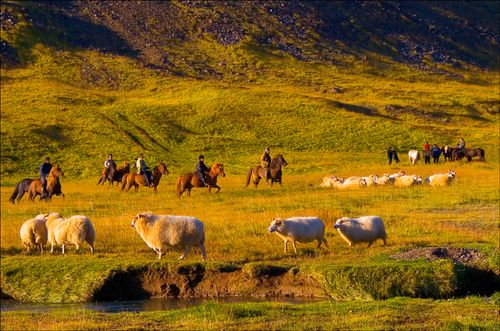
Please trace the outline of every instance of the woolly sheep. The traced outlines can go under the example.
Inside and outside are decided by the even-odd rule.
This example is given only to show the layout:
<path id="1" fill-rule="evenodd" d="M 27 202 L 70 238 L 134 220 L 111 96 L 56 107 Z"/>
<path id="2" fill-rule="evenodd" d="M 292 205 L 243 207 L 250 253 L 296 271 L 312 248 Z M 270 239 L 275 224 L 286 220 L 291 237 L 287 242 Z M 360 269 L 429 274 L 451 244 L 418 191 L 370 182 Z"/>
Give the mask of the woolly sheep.
<path id="1" fill-rule="evenodd" d="M 369 175 L 371 176 L 366 176 L 361 178 L 364 179 L 367 187 L 378 185 L 378 175 Z"/>
<path id="2" fill-rule="evenodd" d="M 344 179 L 336 176 L 328 176 L 323 178 L 323 183 L 319 186 L 324 188 L 328 187 L 332 187 L 341 188 L 344 181 Z"/>
<path id="3" fill-rule="evenodd" d="M 193 245 L 199 246 L 202 254 L 203 260 L 206 260 L 205 243 L 205 232 L 203 222 L 193 217 L 186 216 L 156 215 L 149 212 L 147 213 L 141 213 L 135 216 L 130 225 L 134 227 L 146 244 L 158 254 L 160 260 L 167 247 L 183 250 L 183 254 L 179 257 L 179 261 L 185 258 L 189 253 Z"/>
<path id="4" fill-rule="evenodd" d="M 323 242 L 327 248 L 328 246 L 327 242 L 324 237 L 325 231 L 325 227 L 323 221 L 317 217 L 294 217 L 283 220 L 279 218 L 273 220 L 268 230 L 270 233 L 275 232 L 280 238 L 284 240 L 284 250 L 287 254 L 287 245 L 290 240 L 296 254 L 297 251 L 295 242 L 308 243 L 317 240 L 318 244 L 317 248 L 319 248 Z"/>
<path id="5" fill-rule="evenodd" d="M 406 174 L 406 172 L 404 171 L 399 171 L 399 172 L 389 175 L 389 179 L 390 178 L 394 180 L 399 177 L 407 175 Z"/>
<path id="6" fill-rule="evenodd" d="M 397 187 L 408 187 L 413 185 L 417 185 L 422 183 L 422 178 L 421 176 L 413 175 L 404 175 L 406 176 L 401 176 L 396 178 L 393 184 Z"/>
<path id="7" fill-rule="evenodd" d="M 334 227 L 345 241 L 351 246 L 353 246 L 358 243 L 367 242 L 369 248 L 375 240 L 382 239 L 384 243 L 384 247 L 387 244 L 386 239 L 387 235 L 385 229 L 384 224 L 381 218 L 377 216 L 363 216 L 356 219 L 345 217 L 338 219 L 335 224 Z"/>
<path id="8" fill-rule="evenodd" d="M 45 216 L 47 230 L 48 236 L 48 242 L 51 246 L 50 254 L 54 252 L 54 247 L 57 243 L 54 236 L 55 230 L 58 224 L 59 224 L 65 220 L 62 217 L 59 213 L 54 212 Z"/>
<path id="9" fill-rule="evenodd" d="M 456 175 L 455 171 L 451 170 L 449 170 L 449 172 L 445 174 L 437 174 L 433 175 L 426 179 L 426 182 L 430 184 L 432 186 L 445 186 L 450 184 L 454 180 Z"/>
<path id="10" fill-rule="evenodd" d="M 27 252 L 30 252 L 30 248 L 33 246 L 40 248 L 40 252 L 43 253 L 43 247 L 47 242 L 47 230 L 45 218 L 46 215 L 40 214 L 35 217 L 35 218 L 25 221 L 22 225 L 20 229 L 20 236 L 22 244 L 27 248 Z"/>
<path id="11" fill-rule="evenodd" d="M 361 177 L 356 176 L 352 176 L 344 180 L 341 187 L 342 188 L 346 189 L 351 188 L 358 188 L 367 186 L 367 183 L 365 179 Z"/>
<path id="12" fill-rule="evenodd" d="M 71 244 L 76 246 L 76 251 L 78 251 L 82 242 L 86 241 L 90 247 L 90 252 L 94 253 L 95 231 L 93 225 L 88 217 L 81 215 L 76 215 L 64 220 L 55 226 L 54 231 L 54 238 L 56 243 L 62 246 L 62 254 L 65 254 L 65 245 Z"/>
<path id="13" fill-rule="evenodd" d="M 393 184 L 395 179 L 396 178 L 392 177 L 388 174 L 384 174 L 383 176 L 377 177 L 377 179 L 376 181 L 377 185 L 382 185 Z"/>

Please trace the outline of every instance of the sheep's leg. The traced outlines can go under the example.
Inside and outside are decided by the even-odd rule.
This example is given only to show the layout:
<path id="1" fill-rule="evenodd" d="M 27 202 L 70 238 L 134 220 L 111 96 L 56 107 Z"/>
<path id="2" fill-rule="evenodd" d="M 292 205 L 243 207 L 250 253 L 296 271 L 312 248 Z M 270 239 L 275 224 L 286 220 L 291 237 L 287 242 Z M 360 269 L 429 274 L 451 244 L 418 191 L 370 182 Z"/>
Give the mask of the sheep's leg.
<path id="1" fill-rule="evenodd" d="M 294 240 L 292 240 L 292 245 L 296 254 L 297 254 L 297 252 L 296 245 Z"/>
<path id="2" fill-rule="evenodd" d="M 40 251 L 42 255 L 43 253 L 43 244 L 39 244 L 40 246 Z"/>
<path id="3" fill-rule="evenodd" d="M 62 244 L 62 253 L 64 256 L 65 252 L 65 246 L 66 245 Z"/>
<path id="4" fill-rule="evenodd" d="M 184 259 L 189 253 L 191 248 L 190 244 L 189 246 L 188 244 L 185 248 L 183 253 L 179 259 L 180 260 Z"/>
<path id="5" fill-rule="evenodd" d="M 387 246 L 387 243 L 386 238 L 382 238 L 383 242 L 384 242 L 384 246 Z"/>
<path id="6" fill-rule="evenodd" d="M 287 251 L 288 240 L 285 240 L 284 243 L 284 250 L 286 254 L 288 250 Z"/>
<path id="7" fill-rule="evenodd" d="M 327 248 L 329 248 L 328 244 L 325 238 L 322 238 L 322 240 L 324 244 Z"/>
<path id="8" fill-rule="evenodd" d="M 79 252 L 80 246 L 79 244 L 74 245 L 76 246 L 75 251 L 75 252 Z"/>
<path id="9" fill-rule="evenodd" d="M 92 254 L 94 253 L 94 249 L 93 245 L 89 243 L 91 255 Z"/>
<path id="10" fill-rule="evenodd" d="M 51 248 L 50 253 L 52 254 L 54 251 L 54 245 L 55 244 L 51 243 Z"/>
<path id="11" fill-rule="evenodd" d="M 368 249 L 373 243 L 373 241 L 370 241 L 367 247 Z"/>
<path id="12" fill-rule="evenodd" d="M 200 242 L 200 247 L 199 245 L 202 254 L 203 260 L 206 261 L 206 254 L 205 247 L 203 242 Z"/>

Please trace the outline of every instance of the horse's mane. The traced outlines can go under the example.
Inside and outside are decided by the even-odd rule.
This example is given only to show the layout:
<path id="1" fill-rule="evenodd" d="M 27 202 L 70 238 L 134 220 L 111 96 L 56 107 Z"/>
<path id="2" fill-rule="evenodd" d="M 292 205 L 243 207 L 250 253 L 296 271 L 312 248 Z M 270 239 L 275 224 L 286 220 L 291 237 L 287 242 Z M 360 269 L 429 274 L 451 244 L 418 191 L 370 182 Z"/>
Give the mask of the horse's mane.
<path id="1" fill-rule="evenodd" d="M 273 158 L 271 162 L 271 166 L 275 166 L 282 158 L 282 154 L 278 154 L 277 156 Z"/>

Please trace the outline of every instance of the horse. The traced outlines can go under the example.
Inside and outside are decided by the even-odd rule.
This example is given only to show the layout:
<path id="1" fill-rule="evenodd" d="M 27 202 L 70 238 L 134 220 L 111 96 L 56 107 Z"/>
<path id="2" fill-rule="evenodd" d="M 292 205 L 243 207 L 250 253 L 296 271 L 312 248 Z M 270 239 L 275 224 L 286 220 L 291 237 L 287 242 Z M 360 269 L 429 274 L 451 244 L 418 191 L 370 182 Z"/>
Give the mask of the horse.
<path id="1" fill-rule="evenodd" d="M 113 186 L 114 182 L 121 183 L 124 175 L 130 172 L 130 164 L 126 161 L 123 166 L 117 169 L 114 163 L 111 166 L 107 175 L 106 177 L 105 169 L 102 173 L 101 177 L 98 182 L 97 185 L 102 184 L 109 180 L 109 184 Z"/>
<path id="2" fill-rule="evenodd" d="M 410 150 L 408 153 L 408 155 L 409 161 L 411 165 L 415 165 L 417 161 L 421 160 L 420 159 L 420 155 L 418 150 Z"/>
<path id="3" fill-rule="evenodd" d="M 478 156 L 480 160 L 480 161 L 485 162 L 485 153 L 483 149 L 481 148 L 472 148 L 474 149 L 468 148 L 463 148 L 461 149 L 455 149 L 453 152 L 453 156 L 455 160 L 460 160 L 465 157 L 466 157 L 468 162 L 472 161 L 472 157 Z"/>
<path id="4" fill-rule="evenodd" d="M 254 167 L 250 169 L 247 176 L 246 186 L 247 188 L 251 180 L 256 188 L 257 188 L 259 182 L 262 178 L 266 178 L 266 183 L 270 179 L 271 181 L 271 186 L 276 182 L 282 185 L 282 166 L 287 166 L 288 165 L 281 153 L 278 156 L 272 159 L 269 169 L 270 171 L 270 178 L 268 178 L 266 173 L 264 173 L 264 168 L 259 165 Z"/>
<path id="5" fill-rule="evenodd" d="M 179 176 L 176 182 L 176 191 L 179 198 L 186 189 L 189 197 L 192 187 L 204 187 L 196 172 L 192 172 Z M 210 194 L 212 187 L 219 189 L 215 192 L 218 193 L 221 188 L 217 184 L 217 178 L 220 174 L 223 177 L 225 177 L 224 167 L 222 163 L 215 163 L 211 166 L 210 170 L 206 175 L 205 180 L 208 185 L 208 191 Z"/>
<path id="6" fill-rule="evenodd" d="M 23 179 L 23 180 L 16 184 L 15 190 L 14 191 L 9 200 L 12 204 L 15 204 L 15 202 L 19 203 L 19 202 L 24 195 L 24 194 L 28 192 L 30 185 L 33 180 L 31 179 Z"/>
<path id="7" fill-rule="evenodd" d="M 44 198 L 41 179 L 36 179 L 32 181 L 28 190 L 29 198 L 32 202 L 40 194 L 40 200 L 50 201 L 53 195 L 62 197 L 64 201 L 65 196 L 62 190 L 59 178 L 65 174 L 63 172 L 59 165 L 54 165 L 49 173 L 47 177 L 47 187 L 46 185 L 47 194 Z"/>
<path id="8" fill-rule="evenodd" d="M 442 153 L 444 157 L 445 162 L 448 161 L 453 161 L 452 156 L 452 154 L 454 150 L 455 149 L 447 145 L 441 148 Z"/>
<path id="9" fill-rule="evenodd" d="M 431 162 L 431 158 L 432 154 L 431 150 L 424 150 L 423 149 L 422 154 L 424 158 L 424 163 L 426 164 L 430 164 Z"/>
<path id="10" fill-rule="evenodd" d="M 124 175 L 122 179 L 122 183 L 121 190 L 128 192 L 133 185 L 137 192 L 139 185 L 146 186 L 146 182 L 142 174 L 132 173 L 134 172 L 130 172 Z M 152 176 L 151 183 L 153 184 L 154 192 L 157 193 L 157 187 L 159 184 L 162 175 L 168 176 L 169 172 L 165 163 L 161 162 L 152 170 Z"/>

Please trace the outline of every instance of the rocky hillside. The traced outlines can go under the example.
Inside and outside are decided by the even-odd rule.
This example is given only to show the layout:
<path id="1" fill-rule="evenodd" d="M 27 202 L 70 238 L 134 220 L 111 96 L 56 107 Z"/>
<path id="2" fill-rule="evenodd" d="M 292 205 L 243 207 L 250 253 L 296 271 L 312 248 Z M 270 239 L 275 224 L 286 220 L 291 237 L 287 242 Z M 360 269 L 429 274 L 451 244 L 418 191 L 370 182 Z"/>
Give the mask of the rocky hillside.
<path id="1" fill-rule="evenodd" d="M 23 29 L 36 34 L 36 40 L 57 47 L 82 47 L 136 58 L 148 66 L 181 75 L 206 76 L 224 76 L 228 68 L 227 59 L 217 62 L 213 47 L 207 47 L 205 41 L 215 40 L 219 44 L 226 47 L 242 44 L 261 50 L 274 50 L 285 53 L 301 61 L 331 63 L 341 63 L 346 55 L 365 60 L 381 56 L 424 69 L 435 70 L 443 64 L 459 67 L 470 64 L 484 68 L 498 67 L 500 3 L 493 1 L 456 2 L 442 1 L 431 2 L 391 1 L 210 1 L 180 0 L 173 1 L 71 1 L 3 2 L 0 19 L 3 38 L 1 42 L 2 62 L 6 66 L 26 61 L 26 40 L 19 39 L 20 30 L 17 26 L 19 22 L 27 22 Z M 242 63 L 238 70 L 244 71 L 250 63 Z"/>

